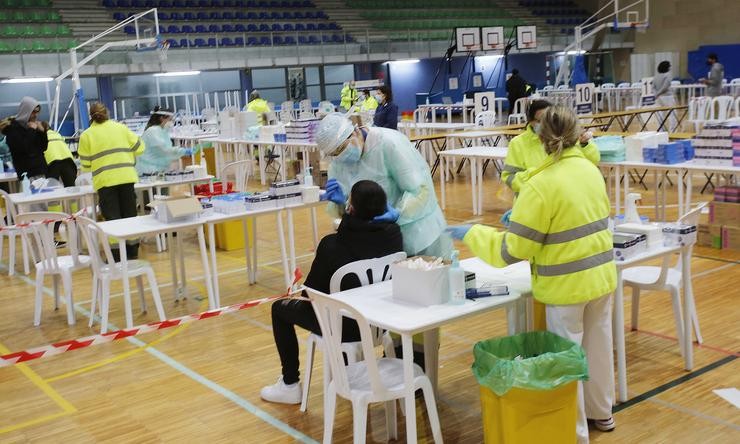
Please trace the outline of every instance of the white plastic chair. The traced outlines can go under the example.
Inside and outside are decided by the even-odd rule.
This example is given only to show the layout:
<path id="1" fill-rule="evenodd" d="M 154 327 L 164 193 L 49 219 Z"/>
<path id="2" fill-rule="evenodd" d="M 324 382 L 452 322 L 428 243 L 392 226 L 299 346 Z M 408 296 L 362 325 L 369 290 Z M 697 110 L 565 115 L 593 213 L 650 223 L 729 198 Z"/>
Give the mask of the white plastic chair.
<path id="1" fill-rule="evenodd" d="M 734 104 L 734 118 L 740 118 L 740 96 L 739 96 L 735 99 Z"/>
<path id="2" fill-rule="evenodd" d="M 69 325 L 75 324 L 72 282 L 72 272 L 89 267 L 91 261 L 89 256 L 79 255 L 77 248 L 77 230 L 75 222 L 68 214 L 57 212 L 30 212 L 16 215 L 16 225 L 20 230 L 23 240 L 27 245 L 36 269 L 34 323 L 35 327 L 40 325 L 44 280 L 46 275 L 52 275 L 55 301 L 55 311 L 59 307 L 59 279 L 61 278 L 64 291 L 65 303 L 67 307 L 67 320 Z M 66 224 L 68 239 L 67 245 L 70 255 L 57 256 L 57 249 L 54 239 L 54 224 L 60 221 Z"/>
<path id="3" fill-rule="evenodd" d="M 508 124 L 516 123 L 520 124 L 525 123 L 527 119 L 526 114 L 529 103 L 529 100 L 526 98 L 520 98 L 515 101 L 514 106 L 512 110 L 508 117 Z"/>
<path id="4" fill-rule="evenodd" d="M 730 94 L 734 96 L 738 96 L 739 93 L 740 95 L 740 78 L 735 78 L 730 81 L 729 86 L 730 84 Z"/>
<path id="5" fill-rule="evenodd" d="M 491 128 L 495 126 L 496 116 L 495 111 L 492 110 L 488 111 L 483 111 L 477 114 L 475 118 L 475 123 L 477 127 Z"/>
<path id="6" fill-rule="evenodd" d="M 332 377 L 324 401 L 324 428 L 323 443 L 331 443 L 332 439 L 337 395 L 352 402 L 353 416 L 353 443 L 364 443 L 366 438 L 367 412 L 369 403 L 381 402 L 385 403 L 388 440 L 397 438 L 397 429 L 395 399 L 406 399 L 404 381 L 403 360 L 396 358 L 376 358 L 374 352 L 373 335 L 370 327 L 364 316 L 345 303 L 332 299 L 329 295 L 307 288 L 306 290 L 310 298 L 326 343 L 326 351 L 329 356 Z M 419 366 L 414 363 L 414 391 L 407 396 L 414 397 L 415 390 L 422 389 L 435 443 L 443 442 L 434 394 L 430 380 Z M 341 347 L 341 333 L 343 316 L 356 320 L 361 334 L 361 344 L 365 360 L 345 365 Z"/>
<path id="7" fill-rule="evenodd" d="M 690 99 L 688 106 L 688 122 L 694 125 L 695 132 L 698 133 L 708 119 L 709 107 L 712 98 L 703 96 L 701 97 L 695 97 Z"/>
<path id="8" fill-rule="evenodd" d="M 347 275 L 355 275 L 362 286 L 391 279 L 390 264 L 406 258 L 406 252 L 398 252 L 379 258 L 356 261 L 339 268 L 332 276 L 330 283 L 330 292 L 335 293 L 341 291 L 341 282 Z M 306 354 L 305 379 L 302 389 L 302 400 L 300 410 L 304 413 L 307 409 L 308 394 L 312 373 L 315 347 L 325 351 L 324 342 L 321 336 L 311 333 L 308 338 L 306 345 Z M 372 328 L 374 346 L 383 345 L 387 356 L 391 357 L 395 356 L 392 340 L 382 329 Z M 362 348 L 360 342 L 344 342 L 341 346 L 342 351 L 347 357 L 347 362 L 352 363 L 357 362 L 362 359 Z M 324 397 L 326 397 L 330 379 L 330 367 L 328 354 L 323 352 Z"/>
<path id="9" fill-rule="evenodd" d="M 293 101 L 284 101 L 281 105 L 281 109 L 279 114 L 279 118 L 281 122 L 285 123 L 289 122 L 295 118 L 294 105 Z"/>
<path id="10" fill-rule="evenodd" d="M 9 277 L 15 275 L 16 243 L 16 236 L 19 232 L 12 230 L 0 230 L 0 260 L 2 260 L 4 237 L 8 238 L 8 250 L 9 256 L 8 273 Z M 10 198 L 9 194 L 5 190 L 0 190 L 0 194 L 5 202 L 5 219 L 0 218 L 0 228 L 14 223 L 16 215 L 15 207 Z M 24 271 L 26 275 L 30 273 L 30 266 L 28 258 L 26 242 L 21 242 Z"/>
<path id="11" fill-rule="evenodd" d="M 710 104 L 708 114 L 708 121 L 717 122 L 724 121 L 730 118 L 733 102 L 733 97 L 729 96 L 718 96 L 713 98 Z"/>
<path id="12" fill-rule="evenodd" d="M 323 117 L 326 115 L 335 111 L 335 107 L 333 103 L 329 101 L 321 101 L 318 106 L 317 115 L 317 117 Z"/>
<path id="13" fill-rule="evenodd" d="M 631 326 L 632 330 L 636 330 L 638 326 L 639 302 L 641 290 L 664 291 L 671 292 L 672 306 L 679 345 L 683 344 L 682 338 L 684 334 L 683 327 L 680 294 L 682 278 L 681 261 L 680 257 L 674 266 L 670 268 L 670 258 L 665 256 L 662 266 L 643 266 L 627 268 L 622 273 L 624 285 L 632 288 L 632 307 Z M 701 211 L 708 203 L 703 202 L 679 218 L 678 223 L 692 225 L 697 225 Z M 703 342 L 694 300 L 690 303 L 694 308 L 691 313 L 692 321 L 698 344 Z M 693 246 L 687 250 L 691 257 Z M 686 353 L 681 346 L 681 354 Z M 686 333 L 690 335 L 691 331 Z"/>
<path id="14" fill-rule="evenodd" d="M 299 113 L 301 119 L 312 118 L 314 117 L 314 113 L 311 100 L 310 99 L 306 99 L 299 102 Z"/>
<path id="15" fill-rule="evenodd" d="M 108 238 L 94 221 L 86 217 L 78 217 L 77 222 L 87 246 L 93 273 L 91 315 L 88 326 L 92 326 L 97 304 L 101 319 L 101 333 L 107 332 L 109 314 L 110 286 L 111 280 L 122 280 L 121 264 L 114 261 Z M 129 278 L 136 278 L 137 285 L 140 296 L 142 311 L 146 313 L 146 306 L 144 295 L 143 276 L 147 277 L 159 319 L 162 321 L 166 319 L 159 292 L 155 274 L 149 262 L 144 260 L 127 260 Z M 99 253 L 102 248 L 103 256 Z M 125 304 L 130 307 L 130 303 Z"/>
<path id="16" fill-rule="evenodd" d="M 253 164 L 253 160 L 239 160 L 241 161 L 232 162 L 225 165 L 221 172 L 220 177 L 224 180 L 228 180 L 229 177 L 233 176 L 234 178 L 235 191 L 240 192 L 246 192 L 250 175 L 252 174 Z"/>

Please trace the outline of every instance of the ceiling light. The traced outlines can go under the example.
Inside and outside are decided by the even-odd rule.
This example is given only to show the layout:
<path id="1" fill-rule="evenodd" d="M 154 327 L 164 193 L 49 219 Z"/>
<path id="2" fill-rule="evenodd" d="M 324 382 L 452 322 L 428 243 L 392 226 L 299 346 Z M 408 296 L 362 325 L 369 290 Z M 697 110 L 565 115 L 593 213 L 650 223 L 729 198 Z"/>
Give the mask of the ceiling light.
<path id="1" fill-rule="evenodd" d="M 53 81 L 53 78 L 49 77 L 21 77 L 17 78 L 3 79 L 0 83 L 7 83 L 11 84 L 18 83 L 40 83 Z"/>
<path id="2" fill-rule="evenodd" d="M 156 77 L 166 77 L 187 76 L 191 76 L 200 74 L 201 71 L 181 71 L 177 72 L 170 72 L 158 73 L 152 74 Z"/>

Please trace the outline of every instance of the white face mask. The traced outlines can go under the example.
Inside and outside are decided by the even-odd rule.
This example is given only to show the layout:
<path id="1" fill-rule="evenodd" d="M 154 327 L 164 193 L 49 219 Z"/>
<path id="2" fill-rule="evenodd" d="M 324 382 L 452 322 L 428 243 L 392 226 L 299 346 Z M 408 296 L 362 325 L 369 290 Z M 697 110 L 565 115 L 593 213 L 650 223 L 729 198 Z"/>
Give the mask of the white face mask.
<path id="1" fill-rule="evenodd" d="M 541 131 L 541 123 L 537 122 L 535 122 L 532 126 L 533 130 L 535 133 L 535 134 L 539 135 Z"/>

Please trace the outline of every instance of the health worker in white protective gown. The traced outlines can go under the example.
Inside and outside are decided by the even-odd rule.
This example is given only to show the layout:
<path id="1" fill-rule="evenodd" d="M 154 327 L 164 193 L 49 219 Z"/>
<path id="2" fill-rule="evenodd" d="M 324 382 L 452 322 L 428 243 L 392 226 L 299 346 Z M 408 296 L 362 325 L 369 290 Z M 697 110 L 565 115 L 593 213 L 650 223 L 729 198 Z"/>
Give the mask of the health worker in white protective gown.
<path id="1" fill-rule="evenodd" d="M 445 231 L 446 221 L 438 204 L 429 167 L 412 143 L 400 132 L 384 128 L 372 127 L 357 127 L 343 114 L 333 113 L 327 115 L 320 123 L 317 134 L 317 144 L 322 154 L 332 158 L 328 173 L 326 193 L 322 198 L 329 201 L 329 211 L 337 217 L 344 213 L 349 191 L 356 182 L 362 180 L 371 180 L 379 184 L 387 194 L 388 208 L 385 214 L 375 217 L 380 221 L 396 221 L 402 231 L 404 250 L 409 256 L 422 255 L 449 257 L 452 247 L 452 240 Z"/>

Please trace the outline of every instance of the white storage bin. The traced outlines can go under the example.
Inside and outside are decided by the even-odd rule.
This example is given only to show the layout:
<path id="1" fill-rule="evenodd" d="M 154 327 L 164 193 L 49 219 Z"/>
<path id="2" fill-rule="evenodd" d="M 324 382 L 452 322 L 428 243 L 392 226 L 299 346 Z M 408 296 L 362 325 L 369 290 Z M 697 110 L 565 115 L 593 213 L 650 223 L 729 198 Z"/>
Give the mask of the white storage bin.
<path id="1" fill-rule="evenodd" d="M 696 242 L 697 236 L 697 227 L 694 225 L 668 224 L 662 228 L 663 236 L 664 246 L 670 247 L 675 246 L 681 246 L 681 247 L 697 243 Z"/>
<path id="2" fill-rule="evenodd" d="M 449 299 L 449 263 L 445 263 L 442 267 L 431 270 L 425 270 L 411 269 L 398 263 L 391 264 L 392 282 L 392 298 L 423 306 L 427 306 L 447 303 Z M 437 258 L 425 257 L 424 259 L 428 261 L 432 261 Z"/>

